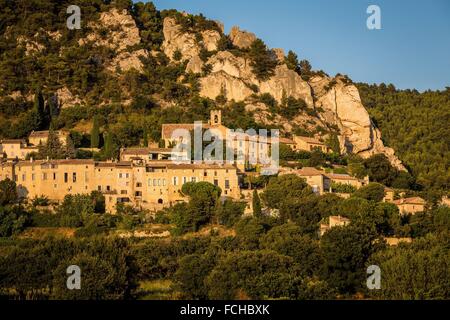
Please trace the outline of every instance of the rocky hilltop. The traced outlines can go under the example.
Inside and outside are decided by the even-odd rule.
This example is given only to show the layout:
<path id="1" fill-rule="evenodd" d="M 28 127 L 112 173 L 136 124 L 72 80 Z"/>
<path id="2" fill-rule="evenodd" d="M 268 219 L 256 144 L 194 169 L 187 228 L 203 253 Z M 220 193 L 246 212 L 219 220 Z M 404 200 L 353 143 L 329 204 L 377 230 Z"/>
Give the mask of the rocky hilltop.
<path id="1" fill-rule="evenodd" d="M 172 57 L 177 50 L 182 54 L 182 58 L 188 61 L 187 72 L 200 73 L 205 65 L 211 65 L 211 72 L 200 80 L 201 86 L 200 95 L 213 99 L 224 93 L 228 100 L 248 102 L 248 109 L 264 111 L 264 106 L 252 104 L 249 100 L 254 93 L 253 88 L 257 87 L 259 93 L 268 93 L 281 103 L 283 96 L 291 97 L 304 100 L 308 107 L 315 110 L 318 117 L 314 119 L 307 119 L 311 123 L 339 127 L 341 152 L 358 154 L 365 158 L 378 153 L 384 153 L 395 167 L 404 170 L 402 163 L 395 155 L 394 150 L 384 145 L 381 139 L 381 133 L 374 125 L 361 101 L 358 90 L 346 77 L 338 76 L 334 78 L 324 75 L 316 75 L 306 81 L 296 72 L 289 69 L 284 61 L 285 57 L 282 49 L 273 49 L 275 55 L 278 62 L 273 76 L 264 81 L 258 80 L 253 71 L 247 58 L 237 56 L 229 51 L 219 51 L 214 54 L 204 63 L 199 57 L 201 49 L 195 40 L 195 34 L 180 32 L 181 28 L 172 17 L 167 17 L 164 21 L 164 41 L 163 50 L 168 57 Z M 253 33 L 241 30 L 236 26 L 231 29 L 229 36 L 234 46 L 243 49 L 249 48 L 257 38 Z M 203 42 L 208 51 L 215 51 L 221 35 L 216 31 L 203 31 Z M 289 133 L 291 121 L 301 123 L 302 118 L 284 119 L 279 117 L 276 122 L 286 121 L 283 126 Z M 262 120 L 260 112 L 258 120 Z"/>
<path id="2" fill-rule="evenodd" d="M 341 152 L 357 154 L 366 157 L 378 153 L 384 153 L 395 167 L 404 169 L 394 150 L 385 146 L 381 139 L 381 132 L 375 127 L 362 103 L 358 90 L 351 80 L 343 76 L 331 77 L 322 72 L 317 72 L 307 77 L 287 65 L 285 52 L 281 49 L 270 49 L 270 53 L 275 64 L 270 76 L 261 78 L 255 73 L 248 53 L 258 36 L 236 26 L 226 35 L 222 24 L 172 11 L 161 13 L 148 4 L 141 4 L 135 11 L 104 4 L 100 12 L 87 19 L 86 28 L 76 33 L 67 31 L 62 23 L 57 30 L 46 30 L 41 27 L 25 32 L 18 32 L 19 22 L 3 29 L 2 38 L 10 46 L 15 48 L 24 60 L 16 59 L 19 65 L 11 67 L 9 62 L 4 62 L 5 70 L 10 68 L 0 80 L 0 102 L 32 101 L 33 88 L 38 82 L 43 89 L 57 97 L 60 108 L 69 108 L 75 105 L 103 105 L 115 102 L 126 106 L 139 103 L 144 99 L 151 99 L 151 105 L 157 105 L 162 108 L 179 105 L 181 100 L 175 101 L 170 99 L 180 92 L 185 92 L 215 101 L 220 96 L 225 100 L 244 104 L 246 111 L 251 112 L 256 123 L 280 127 L 285 135 L 289 135 L 299 128 L 312 132 L 319 138 L 325 139 L 328 133 L 333 132 L 338 135 Z M 283 110 L 285 100 L 291 98 L 305 106 L 302 112 L 291 113 L 274 111 L 267 102 L 269 96 Z M 35 69 L 36 76 L 30 72 L 14 76 L 25 83 L 12 86 L 11 75 L 21 70 L 20 61 L 34 63 L 33 67 L 44 61 L 45 65 Z M 44 79 L 36 75 L 46 69 L 62 69 L 47 72 Z M 162 71 L 169 79 L 158 81 Z M 55 8 L 55 20 L 60 19 Z"/>

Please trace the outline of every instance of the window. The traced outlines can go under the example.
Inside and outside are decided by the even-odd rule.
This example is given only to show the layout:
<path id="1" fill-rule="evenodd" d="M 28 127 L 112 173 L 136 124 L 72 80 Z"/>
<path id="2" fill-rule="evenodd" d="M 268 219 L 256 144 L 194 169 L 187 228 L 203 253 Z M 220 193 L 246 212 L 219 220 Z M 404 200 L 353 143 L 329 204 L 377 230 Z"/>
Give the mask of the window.
<path id="1" fill-rule="evenodd" d="M 163 186 L 166 186 L 166 179 L 164 179 L 162 180 Z"/>
<path id="2" fill-rule="evenodd" d="M 26 181 L 26 174 L 22 174 L 22 181 Z"/>
<path id="3" fill-rule="evenodd" d="M 214 179 L 214 185 L 216 186 L 220 185 L 219 184 L 217 179 Z"/>
<path id="4" fill-rule="evenodd" d="M 192 177 L 191 179 L 192 180 L 190 181 L 195 183 L 196 181 L 196 177 Z"/>
<path id="5" fill-rule="evenodd" d="M 123 178 L 122 177 L 122 173 L 119 173 L 119 179 Z"/>
<path id="6" fill-rule="evenodd" d="M 67 183 L 68 181 L 68 173 L 64 173 L 64 182 Z"/>
<path id="7" fill-rule="evenodd" d="M 230 184 L 229 180 L 225 180 L 225 189 L 229 189 L 230 188 Z"/>
<path id="8" fill-rule="evenodd" d="M 127 193 L 127 190 L 121 190 L 121 194 L 124 195 L 128 194 Z"/>
<path id="9" fill-rule="evenodd" d="M 56 176 L 57 177 L 55 172 L 54 174 L 53 172 L 53 180 L 56 180 Z"/>
<path id="10" fill-rule="evenodd" d="M 173 185 L 176 186 L 178 185 L 178 181 L 177 177 L 173 177 Z"/>
<path id="11" fill-rule="evenodd" d="M 140 191 L 136 191 L 135 194 L 136 197 L 142 197 L 142 192 Z"/>
<path id="12" fill-rule="evenodd" d="M 73 173 L 72 177 L 73 183 L 76 183 L 77 179 L 77 177 L 76 173 Z"/>
<path id="13" fill-rule="evenodd" d="M 187 182 L 187 177 L 183 177 L 183 184 L 186 184 Z"/>
<path id="14" fill-rule="evenodd" d="M 136 182 L 136 187 L 140 188 L 141 186 L 142 188 L 142 183 L 138 182 L 137 184 Z"/>
<path id="15" fill-rule="evenodd" d="M 148 179 L 148 186 L 152 186 L 152 179 Z"/>
<path id="16" fill-rule="evenodd" d="M 32 181 L 35 181 L 35 174 L 32 174 Z"/>
<path id="17" fill-rule="evenodd" d="M 101 185 L 100 187 L 99 185 L 97 189 L 99 190 L 97 191 L 99 191 L 103 190 L 102 189 Z"/>
<path id="18" fill-rule="evenodd" d="M 157 180 L 155 179 L 153 179 L 153 186 L 156 186 L 157 184 Z"/>
<path id="19" fill-rule="evenodd" d="M 47 173 L 43 173 L 43 180 L 47 180 Z"/>
<path id="20" fill-rule="evenodd" d="M 161 179 L 158 179 L 158 184 L 156 185 L 161 186 Z"/>
<path id="21" fill-rule="evenodd" d="M 109 191 L 111 191 L 111 187 L 110 186 L 106 186 L 106 190 Z"/>

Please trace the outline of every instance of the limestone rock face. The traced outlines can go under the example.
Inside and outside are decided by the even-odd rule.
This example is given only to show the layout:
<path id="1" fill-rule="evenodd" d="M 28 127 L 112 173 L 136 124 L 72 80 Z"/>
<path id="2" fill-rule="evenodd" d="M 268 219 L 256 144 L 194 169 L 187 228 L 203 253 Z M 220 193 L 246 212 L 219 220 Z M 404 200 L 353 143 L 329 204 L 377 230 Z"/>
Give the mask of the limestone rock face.
<path id="1" fill-rule="evenodd" d="M 250 47 L 253 42 L 257 39 L 256 35 L 252 33 L 246 31 L 240 30 L 238 26 L 234 26 L 231 30 L 229 35 L 232 42 L 235 46 L 242 49 Z"/>
<path id="2" fill-rule="evenodd" d="M 253 73 L 249 61 L 244 58 L 235 56 L 229 52 L 224 51 L 218 53 L 209 59 L 208 64 L 212 65 L 212 70 L 211 74 L 201 80 L 202 88 L 200 94 L 210 98 L 215 98 L 218 91 L 220 92 L 221 88 L 213 88 L 218 82 L 222 83 L 222 87 L 226 88 L 225 92 L 228 99 L 238 101 L 243 100 L 254 93 L 249 86 L 255 86 L 259 88 L 260 93 L 269 93 L 280 103 L 284 93 L 289 96 L 299 99 L 303 99 L 309 107 L 313 108 L 313 101 L 309 85 L 298 74 L 293 71 L 288 69 L 286 65 L 280 65 L 276 67 L 274 76 L 266 81 L 259 81 Z"/>
<path id="3" fill-rule="evenodd" d="M 399 169 L 404 170 L 404 168 L 400 161 L 394 154 L 393 150 L 385 147 L 381 139 L 381 135 L 379 131 L 373 124 L 367 111 L 361 101 L 357 87 L 340 77 L 333 79 L 328 77 L 314 76 L 309 82 L 313 90 L 316 100 L 315 106 L 324 110 L 320 115 L 324 122 L 330 125 L 335 124 L 339 129 L 340 133 L 341 151 L 344 153 L 351 153 L 358 154 L 365 157 L 378 153 L 383 153 L 388 157 L 392 164 Z"/>
<path id="4" fill-rule="evenodd" d="M 173 60 L 174 53 L 178 50 L 181 52 L 183 60 L 189 60 L 195 56 L 198 56 L 200 49 L 196 41 L 195 35 L 190 33 L 186 33 L 182 32 L 181 26 L 177 24 L 175 19 L 170 17 L 166 17 L 163 23 L 163 27 L 164 41 L 162 47 L 164 52 L 169 59 Z"/>
<path id="5" fill-rule="evenodd" d="M 214 99 L 218 96 L 224 91 L 228 100 L 243 101 L 254 92 L 249 87 L 245 82 L 238 78 L 234 77 L 223 71 L 219 71 L 211 74 L 207 77 L 200 79 L 201 88 L 200 95 L 213 99 Z"/>
<path id="6" fill-rule="evenodd" d="M 214 30 L 206 30 L 202 32 L 203 43 L 206 50 L 211 51 L 216 51 L 218 47 L 217 45 L 219 40 L 221 39 L 221 37 L 220 33 Z"/>
<path id="7" fill-rule="evenodd" d="M 77 104 L 81 104 L 82 102 L 78 96 L 74 96 L 67 87 L 64 87 L 57 90 L 56 95 L 59 104 L 61 108 L 66 108 L 75 106 Z"/>
<path id="8" fill-rule="evenodd" d="M 204 64 L 200 57 L 198 55 L 191 58 L 186 67 L 186 72 L 199 73 L 203 72 L 202 71 L 202 68 Z"/>
<path id="9" fill-rule="evenodd" d="M 147 57 L 150 55 L 146 49 L 139 49 L 141 50 L 134 51 L 130 53 L 126 51 L 122 52 L 112 60 L 110 65 L 106 68 L 110 71 L 115 72 L 117 68 L 118 66 L 122 72 L 125 72 L 134 69 L 141 73 L 143 72 L 143 64 L 140 58 L 143 57 Z"/>
<path id="10" fill-rule="evenodd" d="M 101 13 L 98 23 L 92 24 L 90 27 L 94 30 L 84 39 L 80 39 L 78 44 L 83 45 L 87 42 L 91 42 L 97 46 L 105 46 L 119 52 L 123 51 L 129 46 L 133 46 L 139 44 L 141 41 L 140 33 L 132 16 L 128 14 L 127 10 L 120 11 L 114 8 L 109 11 Z M 99 31 L 101 28 L 105 28 L 110 31 L 106 37 L 101 37 Z"/>
<path id="11" fill-rule="evenodd" d="M 283 49 L 281 48 L 273 48 L 272 51 L 276 58 L 278 62 L 283 63 L 285 59 L 285 53 Z"/>
<path id="12" fill-rule="evenodd" d="M 260 83 L 260 93 L 268 93 L 272 95 L 278 102 L 282 102 L 283 94 L 284 92 L 288 98 L 290 96 L 297 99 L 303 99 L 310 108 L 313 108 L 314 104 L 311 92 L 311 89 L 307 82 L 302 79 L 295 71 L 291 70 L 284 64 L 276 67 L 274 76 L 266 81 Z"/>

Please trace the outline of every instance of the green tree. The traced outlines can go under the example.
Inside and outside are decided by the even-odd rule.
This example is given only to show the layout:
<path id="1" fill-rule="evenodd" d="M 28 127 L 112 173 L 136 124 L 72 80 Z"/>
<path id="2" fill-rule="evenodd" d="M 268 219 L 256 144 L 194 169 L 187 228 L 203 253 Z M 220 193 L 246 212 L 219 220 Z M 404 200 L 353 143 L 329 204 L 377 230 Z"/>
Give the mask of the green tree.
<path id="1" fill-rule="evenodd" d="M 178 291 L 182 292 L 183 298 L 191 300 L 194 299 L 207 299 L 208 295 L 208 291 L 204 281 L 215 265 L 215 259 L 206 255 L 194 254 L 192 255 L 187 255 L 180 259 L 178 268 L 174 275 L 175 287 Z"/>
<path id="2" fill-rule="evenodd" d="M 379 202 L 383 200 L 385 195 L 385 187 L 382 185 L 378 183 L 370 183 L 366 186 L 364 186 L 354 192 L 353 195 L 355 197 L 359 197 L 368 200 Z"/>
<path id="3" fill-rule="evenodd" d="M 19 200 L 18 199 L 17 187 L 15 182 L 9 179 L 5 179 L 0 181 L 0 207 L 3 206 L 10 205 L 15 203 Z"/>
<path id="4" fill-rule="evenodd" d="M 216 214 L 219 223 L 228 227 L 232 227 L 239 219 L 243 215 L 245 208 L 245 204 L 240 202 L 234 202 L 230 199 L 226 199 L 223 203 L 219 203 Z"/>
<path id="5" fill-rule="evenodd" d="M 91 132 L 91 148 L 99 148 L 100 142 L 99 120 L 97 116 L 94 116 L 93 121 L 93 126 Z"/>
<path id="6" fill-rule="evenodd" d="M 300 73 L 300 67 L 297 54 L 290 50 L 289 51 L 287 57 L 285 58 L 285 62 L 289 69 L 294 71 L 298 73 Z"/>
<path id="7" fill-rule="evenodd" d="M 256 189 L 254 189 L 253 194 L 252 201 L 253 211 L 253 215 L 256 217 L 261 217 L 262 213 L 261 206 L 261 202 L 258 193 Z"/>
<path id="8" fill-rule="evenodd" d="M 293 174 L 289 174 L 271 178 L 265 190 L 262 194 L 261 197 L 268 207 L 273 208 L 280 209 L 281 205 L 285 199 L 292 198 L 299 198 L 313 194 L 312 189 L 308 185 L 305 180 Z"/>
<path id="9" fill-rule="evenodd" d="M 366 263 L 370 256 L 375 252 L 374 243 L 376 236 L 374 231 L 362 226 L 353 223 L 345 227 L 335 227 L 325 233 L 321 240 L 321 246 L 324 259 L 323 270 L 323 278 L 338 289 L 340 293 L 349 294 L 353 293 L 362 288 L 365 283 L 366 277 Z"/>
<path id="10" fill-rule="evenodd" d="M 259 80 L 265 80 L 269 78 L 274 74 L 274 70 L 277 64 L 276 60 L 263 41 L 257 38 L 252 44 L 249 50 L 249 56 L 251 60 L 250 64 L 254 73 Z"/>

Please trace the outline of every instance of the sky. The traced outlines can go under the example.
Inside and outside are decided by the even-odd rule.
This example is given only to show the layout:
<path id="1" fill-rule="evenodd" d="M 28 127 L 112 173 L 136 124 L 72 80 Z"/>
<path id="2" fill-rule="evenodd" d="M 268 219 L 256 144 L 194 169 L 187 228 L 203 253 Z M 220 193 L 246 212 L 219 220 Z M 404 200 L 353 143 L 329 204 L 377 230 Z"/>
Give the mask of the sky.
<path id="1" fill-rule="evenodd" d="M 378 83 L 392 83 L 399 89 L 441 90 L 450 85 L 450 0 L 442 0 L 288 0 L 152 0 L 158 9 L 175 9 L 195 14 L 203 13 L 207 18 L 224 22 L 226 33 L 235 25 L 254 33 L 272 48 L 282 48 L 296 52 L 300 59 L 308 59 L 315 70 L 322 70 L 332 76 L 337 73 L 346 74 L 355 82 Z M 368 30 L 366 22 L 370 15 L 366 12 L 369 5 L 378 5 L 381 11 L 381 30 Z"/>

